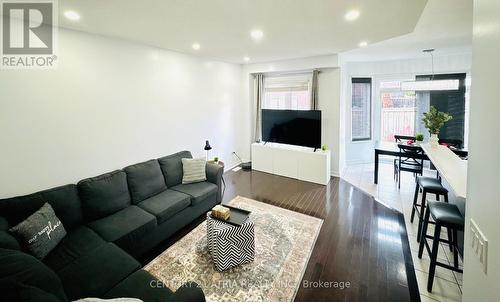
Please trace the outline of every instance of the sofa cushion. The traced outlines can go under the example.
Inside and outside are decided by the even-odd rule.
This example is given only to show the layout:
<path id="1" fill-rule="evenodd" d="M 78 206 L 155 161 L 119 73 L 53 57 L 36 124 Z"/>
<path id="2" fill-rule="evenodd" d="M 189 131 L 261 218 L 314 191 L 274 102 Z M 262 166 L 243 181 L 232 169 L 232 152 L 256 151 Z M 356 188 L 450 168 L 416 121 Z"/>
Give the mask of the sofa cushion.
<path id="1" fill-rule="evenodd" d="M 52 294 L 45 291 L 39 288 L 27 285 L 8 279 L 6 280 L 0 280 L 0 291 L 2 294 L 2 301 L 15 302 L 60 302 L 62 301 Z"/>
<path id="2" fill-rule="evenodd" d="M 0 280 L 4 280 L 8 279 L 14 282 L 38 288 L 57 297 L 59 299 L 63 301 L 68 301 L 63 288 L 61 281 L 57 275 L 49 268 L 33 256 L 19 251 L 14 250 L 0 249 Z"/>
<path id="3" fill-rule="evenodd" d="M 0 231 L 0 248 L 8 249 L 19 250 L 21 249 L 19 242 L 9 233 L 6 231 Z"/>
<path id="4" fill-rule="evenodd" d="M 158 161 L 155 159 L 129 166 L 123 169 L 127 175 L 127 180 L 133 204 L 136 204 L 146 199 L 163 191 L 167 188 L 165 183 L 165 179 L 163 175 Z"/>
<path id="5" fill-rule="evenodd" d="M 192 205 L 196 205 L 204 201 L 209 198 L 216 198 L 218 188 L 215 184 L 208 182 L 198 182 L 200 183 L 183 184 L 172 187 L 171 189 L 177 191 L 187 194 L 191 196 L 191 201 Z"/>
<path id="6" fill-rule="evenodd" d="M 100 297 L 140 267 L 140 264 L 132 257 L 112 243 L 107 243 L 76 259 L 71 263 L 57 272 L 63 283 L 64 289 L 69 299 L 73 300 L 86 297 Z"/>
<path id="7" fill-rule="evenodd" d="M 172 291 L 148 272 L 141 269 L 135 272 L 117 285 L 104 295 L 105 298 L 112 298 L 127 297 L 141 299 L 139 300 L 150 302 L 166 302 L 172 294 Z"/>
<path id="8" fill-rule="evenodd" d="M 82 202 L 83 213 L 88 221 L 104 217 L 117 212 L 127 207 L 131 203 L 126 176 L 125 172 L 118 170 L 113 172 L 105 174 L 95 177 L 82 180 L 78 183 L 78 189 Z"/>
<path id="9" fill-rule="evenodd" d="M 192 158 L 191 152 L 187 151 L 182 151 L 177 153 L 163 157 L 158 159 L 160 166 L 164 175 L 167 187 L 171 187 L 176 185 L 181 184 L 182 180 L 183 174 L 182 158 Z"/>
<path id="10" fill-rule="evenodd" d="M 80 257 L 86 255 L 106 243 L 99 235 L 89 228 L 85 226 L 81 226 L 69 232 L 65 238 L 61 241 L 57 247 L 53 250 L 44 258 L 43 262 L 48 266 L 55 271 L 59 271 L 66 266 Z"/>
<path id="11" fill-rule="evenodd" d="M 8 232 L 9 226 L 8 222 L 4 217 L 0 216 L 0 248 L 7 249 L 21 250 L 20 249 L 20 245 L 16 238 L 15 238 Z"/>
<path id="12" fill-rule="evenodd" d="M 65 229 L 62 223 L 56 215 L 49 203 L 45 203 L 41 208 L 23 221 L 9 230 L 19 239 L 20 239 L 24 247 L 25 247 L 35 256 L 40 259 L 43 259 L 49 252 L 55 248 L 58 244 L 67 234 Z"/>
<path id="13" fill-rule="evenodd" d="M 67 230 L 78 226 L 83 223 L 83 216 L 80 199 L 76 185 L 72 184 L 68 185 L 47 190 L 40 192 L 44 200 L 50 204 L 58 217 L 60 219 Z"/>
<path id="14" fill-rule="evenodd" d="M 104 239 L 109 242 L 113 242 L 124 249 L 129 250 L 133 247 L 137 239 L 154 230 L 156 226 L 156 217 L 136 206 L 130 206 L 107 217 L 88 223 L 89 227 L 99 234 Z"/>
<path id="15" fill-rule="evenodd" d="M 1 216 L 0 217 L 0 231 L 6 231 L 10 228 L 7 219 Z"/>
<path id="16" fill-rule="evenodd" d="M 176 191 L 168 189 L 139 203 L 138 206 L 148 212 L 156 216 L 159 225 L 177 213 L 188 207 L 191 203 L 190 196 L 186 194 Z"/>
<path id="17" fill-rule="evenodd" d="M 80 200 L 76 186 L 77 185 L 71 184 L 46 190 L 28 195 L 4 199 L 0 200 L 0 212 L 8 221 L 11 227 L 16 225 L 31 215 L 43 206 L 47 202 L 51 205 L 59 219 L 61 220 L 66 229 L 70 229 L 81 224 L 83 220 Z"/>
<path id="18" fill-rule="evenodd" d="M 205 296 L 201 286 L 194 282 L 188 281 L 180 286 L 172 295 L 170 301 L 183 302 L 206 302 Z"/>

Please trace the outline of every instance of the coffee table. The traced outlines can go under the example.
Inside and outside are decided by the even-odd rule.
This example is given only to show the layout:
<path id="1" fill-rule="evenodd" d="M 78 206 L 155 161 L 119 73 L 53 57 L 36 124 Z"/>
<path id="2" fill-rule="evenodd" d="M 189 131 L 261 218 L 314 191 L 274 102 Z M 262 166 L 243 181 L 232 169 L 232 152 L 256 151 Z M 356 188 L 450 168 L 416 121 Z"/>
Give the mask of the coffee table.
<path id="1" fill-rule="evenodd" d="M 213 260 L 215 267 L 218 271 L 223 271 L 233 267 L 254 261 L 255 255 L 254 222 L 249 218 L 239 227 L 211 217 L 211 212 L 208 212 L 206 217 L 207 227 L 207 242 L 208 248 Z"/>

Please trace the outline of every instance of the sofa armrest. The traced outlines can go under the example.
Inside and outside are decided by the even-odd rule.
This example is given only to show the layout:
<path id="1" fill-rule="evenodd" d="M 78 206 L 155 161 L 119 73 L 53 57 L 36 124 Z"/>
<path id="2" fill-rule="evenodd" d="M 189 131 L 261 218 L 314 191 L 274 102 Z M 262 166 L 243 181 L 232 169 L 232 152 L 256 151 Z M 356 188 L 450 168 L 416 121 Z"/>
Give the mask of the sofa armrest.
<path id="1" fill-rule="evenodd" d="M 219 204 L 222 200 L 222 176 L 224 168 L 218 164 L 212 163 L 207 163 L 206 166 L 206 171 L 207 181 L 217 185 L 218 189 L 217 196 L 217 201 Z"/>
<path id="2" fill-rule="evenodd" d="M 205 302 L 205 296 L 202 290 L 198 284 L 194 282 L 187 282 L 177 289 L 177 291 L 170 296 L 169 302 Z"/>

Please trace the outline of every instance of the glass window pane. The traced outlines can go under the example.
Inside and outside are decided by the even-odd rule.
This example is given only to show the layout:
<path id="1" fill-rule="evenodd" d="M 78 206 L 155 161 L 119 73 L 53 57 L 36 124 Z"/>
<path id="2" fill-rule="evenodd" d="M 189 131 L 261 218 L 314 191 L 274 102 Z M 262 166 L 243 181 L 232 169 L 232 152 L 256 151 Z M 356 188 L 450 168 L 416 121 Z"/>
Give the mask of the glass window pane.
<path id="1" fill-rule="evenodd" d="M 352 111 L 351 115 L 352 119 L 352 141 L 361 140 L 371 140 L 371 79 L 352 78 Z"/>
<path id="2" fill-rule="evenodd" d="M 308 73 L 304 74 L 285 76 L 273 76 L 265 78 L 264 89 L 264 94 L 262 106 L 263 109 L 301 110 L 311 110 L 310 89 L 310 81 L 311 75 Z"/>
<path id="3" fill-rule="evenodd" d="M 412 91 L 381 91 L 381 100 L 382 104 L 381 113 L 381 141 L 394 141 L 394 135 L 415 136 L 416 98 L 416 94 Z"/>

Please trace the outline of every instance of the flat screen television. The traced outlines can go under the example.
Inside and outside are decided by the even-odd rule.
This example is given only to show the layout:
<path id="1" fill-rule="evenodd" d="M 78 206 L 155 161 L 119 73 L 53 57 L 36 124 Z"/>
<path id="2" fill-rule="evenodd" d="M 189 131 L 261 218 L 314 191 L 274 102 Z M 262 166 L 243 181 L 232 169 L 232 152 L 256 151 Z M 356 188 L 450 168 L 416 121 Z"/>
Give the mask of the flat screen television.
<path id="1" fill-rule="evenodd" d="M 321 111 L 317 110 L 309 110 L 305 111 L 301 110 L 280 110 L 262 109 L 262 140 L 265 142 L 272 142 L 316 148 L 321 148 Z"/>

